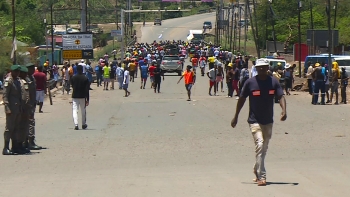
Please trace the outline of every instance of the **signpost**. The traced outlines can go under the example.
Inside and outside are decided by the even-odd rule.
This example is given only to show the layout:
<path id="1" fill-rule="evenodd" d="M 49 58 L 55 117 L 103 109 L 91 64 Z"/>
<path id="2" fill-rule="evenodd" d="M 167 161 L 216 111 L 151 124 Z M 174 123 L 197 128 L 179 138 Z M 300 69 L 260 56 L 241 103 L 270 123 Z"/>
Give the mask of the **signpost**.
<path id="1" fill-rule="evenodd" d="M 78 34 L 67 34 L 62 36 L 63 52 L 63 59 L 93 59 L 93 35 L 91 34 L 84 34 L 80 33 Z"/>

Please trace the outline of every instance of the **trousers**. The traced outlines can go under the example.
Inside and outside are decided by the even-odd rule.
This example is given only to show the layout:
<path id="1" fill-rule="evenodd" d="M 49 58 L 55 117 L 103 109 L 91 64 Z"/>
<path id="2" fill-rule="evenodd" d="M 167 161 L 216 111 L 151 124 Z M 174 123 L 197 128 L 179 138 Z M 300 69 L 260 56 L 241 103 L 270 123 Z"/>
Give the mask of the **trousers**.
<path id="1" fill-rule="evenodd" d="M 325 103 L 325 81 L 321 80 L 317 80 L 315 83 L 314 90 L 314 102 L 312 103 L 316 104 L 318 103 L 319 93 L 321 90 L 321 102 L 322 104 Z"/>
<path id="2" fill-rule="evenodd" d="M 239 95 L 238 81 L 239 82 L 239 80 L 233 80 L 233 90 L 235 90 L 237 95 Z M 233 92 L 234 92 L 234 91 Z"/>
<path id="3" fill-rule="evenodd" d="M 257 175 L 259 180 L 262 179 L 266 179 L 266 171 L 264 163 L 268 147 L 269 142 L 272 136 L 272 130 L 273 124 L 262 125 L 257 123 L 253 123 L 255 124 L 250 124 L 250 129 L 252 133 L 255 145 L 256 161 L 253 168 Z"/>
<path id="4" fill-rule="evenodd" d="M 85 98 L 73 98 L 72 106 L 73 108 L 73 120 L 75 125 L 77 126 L 79 122 L 78 121 L 78 113 L 79 109 L 81 110 L 82 120 L 82 125 L 86 124 L 86 107 Z"/>
<path id="5" fill-rule="evenodd" d="M 4 136 L 5 141 L 16 140 L 18 131 L 19 131 L 20 119 L 20 113 L 14 113 L 16 114 L 6 115 L 6 123 L 5 127 Z"/>
<path id="6" fill-rule="evenodd" d="M 16 138 L 18 142 L 24 142 L 26 139 L 29 133 L 29 122 L 30 124 L 29 117 L 29 112 L 22 112 L 20 116 L 20 120 L 19 129 L 17 133 L 17 137 Z"/>
<path id="7" fill-rule="evenodd" d="M 154 89 L 156 92 L 156 89 L 159 93 L 160 90 L 161 80 L 155 80 L 154 83 Z"/>
<path id="8" fill-rule="evenodd" d="M 228 83 L 227 81 L 228 95 L 228 96 L 232 97 L 233 95 L 233 82 L 231 79 Z"/>
<path id="9" fill-rule="evenodd" d="M 122 89 L 123 83 L 124 78 L 122 77 L 118 77 L 117 79 L 119 87 L 119 89 Z"/>

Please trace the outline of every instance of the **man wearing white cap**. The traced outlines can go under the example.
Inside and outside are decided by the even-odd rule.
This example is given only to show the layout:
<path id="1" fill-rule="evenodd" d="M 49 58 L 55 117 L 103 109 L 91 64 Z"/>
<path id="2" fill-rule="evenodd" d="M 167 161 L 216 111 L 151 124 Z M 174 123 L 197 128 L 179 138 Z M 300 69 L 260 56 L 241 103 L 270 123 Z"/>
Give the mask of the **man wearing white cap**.
<path id="1" fill-rule="evenodd" d="M 269 66 L 269 60 L 258 59 L 255 65 L 258 75 L 247 80 L 242 89 L 237 105 L 235 115 L 231 122 L 231 126 L 235 128 L 237 124 L 239 114 L 248 96 L 249 96 L 249 114 L 248 121 L 255 143 L 256 161 L 254 165 L 254 173 L 256 177 L 254 181 L 258 183 L 258 186 L 266 186 L 266 171 L 264 166 L 264 162 L 269 142 L 272 136 L 273 116 L 273 108 L 275 95 L 279 99 L 282 110 L 280 121 L 285 121 L 287 117 L 286 110 L 286 101 L 284 97 L 283 90 L 277 80 L 267 74 Z"/>
<path id="2" fill-rule="evenodd" d="M 81 62 L 77 65 L 81 65 L 83 68 L 83 74 L 87 73 L 86 72 L 86 67 L 85 60 L 83 59 L 81 59 Z"/>

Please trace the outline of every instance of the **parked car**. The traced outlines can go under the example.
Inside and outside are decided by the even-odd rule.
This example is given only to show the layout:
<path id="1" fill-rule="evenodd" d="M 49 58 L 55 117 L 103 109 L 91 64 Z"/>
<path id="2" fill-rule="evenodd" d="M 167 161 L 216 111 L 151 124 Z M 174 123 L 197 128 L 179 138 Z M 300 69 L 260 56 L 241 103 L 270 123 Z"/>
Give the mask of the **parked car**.
<path id="1" fill-rule="evenodd" d="M 156 18 L 154 21 L 154 25 L 160 25 L 161 27 L 162 23 L 160 18 Z"/>
<path id="2" fill-rule="evenodd" d="M 160 66 L 161 69 L 163 73 L 178 73 L 179 76 L 181 76 L 183 70 L 182 66 L 182 62 L 183 63 L 178 55 L 165 55 L 162 59 Z"/>
<path id="3" fill-rule="evenodd" d="M 209 21 L 205 21 L 203 24 L 203 29 L 212 29 L 212 23 Z"/>

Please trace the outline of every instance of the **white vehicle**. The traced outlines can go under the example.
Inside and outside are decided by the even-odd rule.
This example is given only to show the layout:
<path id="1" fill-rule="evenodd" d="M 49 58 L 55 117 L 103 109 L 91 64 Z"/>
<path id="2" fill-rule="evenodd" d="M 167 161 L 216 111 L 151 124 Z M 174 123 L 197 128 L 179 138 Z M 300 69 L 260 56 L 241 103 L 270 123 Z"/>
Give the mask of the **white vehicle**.
<path id="1" fill-rule="evenodd" d="M 204 38 L 203 31 L 204 30 L 189 30 L 189 33 L 187 37 L 187 40 L 191 42 L 202 42 Z"/>
<path id="2" fill-rule="evenodd" d="M 278 59 L 266 58 L 261 58 L 261 59 L 269 61 L 270 67 L 270 68 L 274 68 L 278 66 L 278 63 L 281 63 L 282 69 L 284 69 L 286 64 L 286 61 L 282 59 Z"/>
<path id="3" fill-rule="evenodd" d="M 344 67 L 346 72 L 348 75 L 349 77 L 350 73 L 350 56 L 345 56 L 341 57 L 334 57 L 334 62 L 335 60 L 338 64 L 339 68 Z"/>

